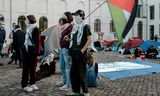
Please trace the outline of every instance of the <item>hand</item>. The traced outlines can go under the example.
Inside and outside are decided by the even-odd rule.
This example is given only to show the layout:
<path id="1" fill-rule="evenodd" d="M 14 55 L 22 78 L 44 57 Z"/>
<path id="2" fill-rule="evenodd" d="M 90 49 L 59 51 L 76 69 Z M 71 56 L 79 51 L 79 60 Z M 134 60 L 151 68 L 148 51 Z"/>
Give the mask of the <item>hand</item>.
<path id="1" fill-rule="evenodd" d="M 65 41 L 70 41 L 70 39 L 68 35 L 65 35 L 64 38 Z"/>
<path id="2" fill-rule="evenodd" d="M 82 49 L 81 52 L 82 53 L 84 53 L 86 51 Z"/>

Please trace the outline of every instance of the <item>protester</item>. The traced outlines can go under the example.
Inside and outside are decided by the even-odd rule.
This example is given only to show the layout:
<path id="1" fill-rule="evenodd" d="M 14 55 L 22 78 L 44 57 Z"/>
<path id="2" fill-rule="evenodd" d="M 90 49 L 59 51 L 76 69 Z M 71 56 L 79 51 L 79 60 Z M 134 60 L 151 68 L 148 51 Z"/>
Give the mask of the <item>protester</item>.
<path id="1" fill-rule="evenodd" d="M 26 32 L 24 45 L 23 52 L 23 63 L 22 78 L 21 85 L 24 91 L 29 92 L 34 91 L 32 90 L 37 90 L 38 88 L 35 83 L 36 83 L 36 71 L 37 61 L 37 57 L 39 53 L 40 49 L 40 33 L 39 29 L 36 25 L 36 19 L 34 15 L 28 15 L 26 20 L 25 22 L 27 26 Z"/>
<path id="2" fill-rule="evenodd" d="M 14 51 L 15 49 L 15 59 L 19 61 L 19 67 L 22 67 L 22 51 L 25 39 L 25 35 L 24 31 L 22 31 L 19 25 L 16 25 L 16 29 L 14 33 L 13 34 L 13 43 L 12 46 Z"/>
<path id="3" fill-rule="evenodd" d="M 135 49 L 134 54 L 135 58 L 137 58 L 141 56 L 143 52 L 141 48 L 139 47 L 141 46 L 137 46 Z"/>
<path id="4" fill-rule="evenodd" d="M 13 51 L 12 48 L 13 36 L 14 31 L 15 33 L 16 27 L 15 29 L 16 24 L 15 21 L 12 25 L 12 30 L 9 35 L 10 43 L 8 49 L 8 56 L 10 57 Z M 11 62 L 10 61 L 10 63 L 11 63 Z"/>
<path id="5" fill-rule="evenodd" d="M 0 23 L 0 54 L 2 58 L 4 55 L 2 52 L 3 46 L 5 42 L 6 32 L 3 25 L 5 24 Z"/>
<path id="6" fill-rule="evenodd" d="M 90 30 L 90 26 L 84 22 L 85 16 L 85 14 L 83 10 L 78 10 L 72 15 L 75 15 L 75 23 L 76 23 L 71 33 L 70 52 L 70 54 L 72 58 L 71 72 L 70 73 L 72 89 L 73 93 L 70 93 L 73 95 L 80 94 L 80 88 L 82 88 L 84 95 L 85 96 L 89 96 L 89 94 L 86 82 L 86 66 L 87 62 L 86 57 L 86 51 L 89 45 L 91 44 L 92 40 L 92 35 Z"/>
<path id="7" fill-rule="evenodd" d="M 146 56 L 147 54 L 147 58 L 152 59 L 156 59 L 156 55 L 158 55 L 158 52 L 156 48 L 152 45 L 148 48 L 147 52 Z"/>
<path id="8" fill-rule="evenodd" d="M 88 48 L 87 51 L 87 72 L 86 76 L 87 86 L 90 87 L 97 87 L 100 83 L 100 77 L 98 73 L 98 63 L 95 63 L 94 61 L 93 54 L 94 50 L 92 48 Z"/>
<path id="9" fill-rule="evenodd" d="M 43 59 L 40 66 L 38 67 L 41 69 L 36 72 L 37 76 L 37 80 L 36 78 L 37 81 L 41 79 L 51 75 L 55 73 L 56 67 L 56 65 L 54 64 L 56 64 L 54 60 L 54 54 L 52 53 L 51 52 L 48 56 Z"/>
<path id="10" fill-rule="evenodd" d="M 63 15 L 62 19 L 61 30 L 60 45 L 60 68 L 62 72 L 63 78 L 63 86 L 59 88 L 61 89 L 59 90 L 67 90 L 71 89 L 70 76 L 71 60 L 69 59 L 69 55 L 68 51 L 69 47 L 69 40 L 67 40 L 67 36 L 71 33 L 73 27 L 72 20 L 73 22 L 73 17 L 71 13 L 69 12 L 65 12 Z"/>
<path id="11" fill-rule="evenodd" d="M 158 35 L 155 35 L 154 38 L 155 41 L 158 41 Z"/>
<path id="12" fill-rule="evenodd" d="M 14 51 L 12 47 L 14 46 L 12 46 L 13 42 L 13 35 L 16 29 L 16 24 L 15 21 L 12 25 L 12 30 L 9 35 L 10 42 L 7 52 L 8 50 L 7 54 L 8 52 L 8 57 L 12 58 L 10 59 L 12 60 L 7 63 L 10 64 L 14 61 L 15 61 L 15 65 L 17 65 L 17 62 L 15 50 Z"/>

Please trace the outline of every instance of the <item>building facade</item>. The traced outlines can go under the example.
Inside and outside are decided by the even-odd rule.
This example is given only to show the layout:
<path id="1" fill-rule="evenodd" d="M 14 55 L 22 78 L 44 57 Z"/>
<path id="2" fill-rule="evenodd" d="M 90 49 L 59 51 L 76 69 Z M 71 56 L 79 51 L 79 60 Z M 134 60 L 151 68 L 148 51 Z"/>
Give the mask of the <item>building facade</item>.
<path id="1" fill-rule="evenodd" d="M 107 40 L 111 40 L 116 39 L 116 31 L 113 24 L 112 20 L 107 3 L 103 4 L 106 0 L 0 0 L 0 22 L 4 22 L 6 31 L 7 31 L 7 35 L 6 39 L 8 40 L 8 36 L 11 31 L 13 22 L 18 23 L 21 25 L 23 30 L 26 28 L 25 23 L 26 16 L 31 14 L 36 16 L 37 21 L 37 25 L 40 27 L 41 31 L 53 25 L 59 24 L 58 23 L 59 19 L 65 11 L 75 12 L 76 10 L 80 9 L 84 10 L 87 17 L 86 20 L 91 26 L 91 30 L 93 35 L 94 40 L 98 39 L 97 33 L 101 32 L 104 33 L 103 39 Z M 158 0 L 139 0 L 139 6 L 137 10 L 139 10 L 133 27 L 131 31 L 127 37 L 128 39 L 132 37 L 137 37 L 137 36 L 141 37 L 145 40 L 147 39 L 151 39 L 151 35 L 160 35 L 160 25 L 159 21 L 160 17 L 160 1 Z M 151 14 L 153 15 L 154 12 L 154 19 L 150 19 Z M 102 6 L 97 9 L 95 9 L 99 6 Z M 155 11 L 153 12 L 149 12 L 153 10 Z"/>

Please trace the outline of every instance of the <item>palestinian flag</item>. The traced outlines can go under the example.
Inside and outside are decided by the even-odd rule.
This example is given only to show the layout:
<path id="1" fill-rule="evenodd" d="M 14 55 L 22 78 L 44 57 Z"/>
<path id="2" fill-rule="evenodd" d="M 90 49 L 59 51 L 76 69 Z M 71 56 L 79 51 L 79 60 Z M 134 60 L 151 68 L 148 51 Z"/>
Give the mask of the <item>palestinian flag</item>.
<path id="1" fill-rule="evenodd" d="M 118 35 L 119 44 L 120 42 L 121 44 L 123 40 L 126 36 L 130 30 L 134 22 L 136 16 L 136 12 L 137 8 L 138 0 L 108 0 L 108 4 L 111 14 L 113 21 L 114 24 Z"/>

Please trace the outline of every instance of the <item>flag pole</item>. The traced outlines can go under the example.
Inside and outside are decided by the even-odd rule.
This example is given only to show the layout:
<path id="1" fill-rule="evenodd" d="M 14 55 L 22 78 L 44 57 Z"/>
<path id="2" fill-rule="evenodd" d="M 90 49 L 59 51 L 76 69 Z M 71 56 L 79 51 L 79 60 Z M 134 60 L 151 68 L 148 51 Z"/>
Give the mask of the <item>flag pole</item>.
<path id="1" fill-rule="evenodd" d="M 106 0 L 104 1 L 106 2 L 104 2 L 96 8 L 90 13 L 89 12 L 89 16 L 88 14 L 85 19 L 89 17 L 91 15 L 99 8 L 108 1 Z"/>

